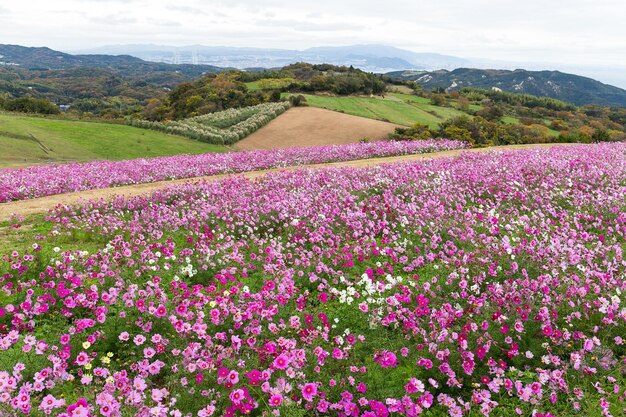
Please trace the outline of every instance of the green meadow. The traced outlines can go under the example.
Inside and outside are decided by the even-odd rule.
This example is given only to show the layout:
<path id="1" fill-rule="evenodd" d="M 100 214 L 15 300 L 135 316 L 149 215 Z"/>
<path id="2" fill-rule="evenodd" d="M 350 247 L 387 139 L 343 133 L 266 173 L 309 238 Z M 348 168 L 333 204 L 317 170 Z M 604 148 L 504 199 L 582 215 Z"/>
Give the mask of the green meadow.
<path id="1" fill-rule="evenodd" d="M 424 124 L 432 128 L 436 128 L 438 124 L 448 119 L 465 113 L 457 109 L 432 105 L 428 99 L 412 95 L 399 93 L 388 93 L 384 97 L 342 96 L 328 96 L 304 94 L 308 105 L 346 113 L 347 114 L 381 120 L 402 125 L 409 126 L 417 123 Z"/>
<path id="2" fill-rule="evenodd" d="M 214 152 L 225 152 L 227 148 L 160 132 L 137 128 L 121 124 L 116 124 L 33 117 L 0 112 L 0 167 L 26 165 L 36 163 L 82 161 L 105 159 L 116 160 L 146 157 L 166 156 L 180 154 L 196 154 Z"/>

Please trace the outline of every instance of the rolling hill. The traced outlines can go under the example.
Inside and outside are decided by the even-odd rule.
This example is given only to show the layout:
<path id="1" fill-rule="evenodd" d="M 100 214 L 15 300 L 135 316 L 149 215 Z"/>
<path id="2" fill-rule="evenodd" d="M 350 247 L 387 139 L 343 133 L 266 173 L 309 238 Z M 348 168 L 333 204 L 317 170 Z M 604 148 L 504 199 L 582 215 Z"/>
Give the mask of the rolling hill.
<path id="1" fill-rule="evenodd" d="M 226 151 L 225 147 L 210 144 L 181 137 L 119 124 L 101 123 L 34 117 L 5 113 L 0 113 L 0 167 L 27 165 L 39 163 L 72 162 L 82 162 L 103 159 L 114 160 L 182 154 L 194 154 Z"/>
<path id="2" fill-rule="evenodd" d="M 75 68 L 99 68 L 111 70 L 122 76 L 131 76 L 144 75 L 151 72 L 175 72 L 190 77 L 197 77 L 208 72 L 218 72 L 223 69 L 210 65 L 201 65 L 183 64 L 179 65 L 155 62 L 150 62 L 128 55 L 108 55 L 104 54 L 78 55 L 68 54 L 45 47 L 27 47 L 15 45 L 0 44 L 0 60 L 4 66 L 17 67 L 32 70 L 59 70 Z"/>
<path id="3" fill-rule="evenodd" d="M 204 74 L 219 72 L 225 69 L 207 63 L 243 68 L 247 66 L 282 66 L 297 61 L 313 63 L 335 63 L 375 72 L 391 68 L 403 68 L 403 70 L 387 72 L 387 77 L 415 81 L 427 88 L 442 88 L 449 91 L 465 87 L 494 88 L 509 92 L 523 93 L 554 98 L 578 105 L 592 104 L 626 107 L 626 90 L 585 77 L 556 71 L 498 70 L 463 68 L 449 70 L 423 71 L 430 68 L 452 68 L 469 64 L 466 60 L 451 56 L 428 53 L 418 53 L 382 45 L 356 45 L 341 47 L 317 47 L 299 51 L 277 49 L 210 47 L 197 45 L 188 47 L 170 47 L 151 45 L 105 47 L 92 52 L 127 53 L 123 55 L 93 54 L 68 54 L 44 47 L 34 48 L 15 45 L 0 45 L 0 92 L 8 92 L 16 96 L 31 94 L 58 102 L 67 103 L 75 99 L 113 97 L 121 95 L 144 102 L 150 98 L 164 96 L 163 91 L 171 89 L 182 82 L 194 80 Z"/>
<path id="4" fill-rule="evenodd" d="M 136 111 L 136 107 L 146 104 L 149 99 L 164 97 L 168 91 L 182 83 L 194 80 L 209 72 L 213 73 L 223 71 L 219 68 L 206 65 L 176 65 L 144 61 L 130 56 L 94 55 L 71 55 L 44 47 L 34 48 L 12 45 L 0 45 L 0 94 L 7 93 L 14 97 L 32 96 L 49 100 L 56 104 L 70 105 L 74 108 L 86 112 L 107 109 L 120 113 Z"/>
<path id="5" fill-rule="evenodd" d="M 465 87 L 473 87 L 489 89 L 499 89 L 503 91 L 549 97 L 579 105 L 591 104 L 626 107 L 626 90 L 599 82 L 590 78 L 556 71 L 530 71 L 519 69 L 513 71 L 505 70 L 487 70 L 467 68 L 460 68 L 452 71 L 442 70 L 428 72 L 424 71 L 401 71 L 386 73 L 393 78 L 415 81 L 428 89 L 441 88 L 451 91 L 458 90 Z"/>
<path id="6" fill-rule="evenodd" d="M 417 123 L 426 125 L 434 129 L 442 122 L 452 117 L 458 116 L 464 113 L 451 107 L 433 106 L 428 99 L 412 95 L 396 93 L 389 93 L 383 98 L 379 96 L 370 97 L 354 96 L 335 96 L 304 94 L 306 102 L 309 106 L 331 110 L 348 114 L 392 123 L 405 126 L 410 126 Z"/>

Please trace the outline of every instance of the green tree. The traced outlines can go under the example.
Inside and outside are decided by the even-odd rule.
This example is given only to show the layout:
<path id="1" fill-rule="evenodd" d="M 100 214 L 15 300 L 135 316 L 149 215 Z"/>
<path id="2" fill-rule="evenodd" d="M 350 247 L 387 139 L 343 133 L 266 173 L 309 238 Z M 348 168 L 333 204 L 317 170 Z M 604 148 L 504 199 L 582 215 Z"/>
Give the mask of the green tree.
<path id="1" fill-rule="evenodd" d="M 442 94 L 433 93 L 435 94 L 432 94 L 430 100 L 432 105 L 439 106 L 444 106 L 447 102 L 445 96 Z"/>
<path id="2" fill-rule="evenodd" d="M 603 129 L 596 129 L 593 133 L 591 137 L 592 142 L 607 142 L 612 141 L 612 140 L 611 136 L 607 130 Z"/>
<path id="3" fill-rule="evenodd" d="M 447 138 L 452 139 L 467 141 L 471 143 L 475 143 L 469 130 L 465 128 L 453 125 L 446 127 L 443 131 L 443 136 Z"/>
<path id="4" fill-rule="evenodd" d="M 21 97 L 23 98 L 9 99 L 3 105 L 6 110 L 11 111 L 28 113 L 51 114 L 56 114 L 60 113 L 59 107 L 45 99 L 40 99 L 29 97 Z"/>

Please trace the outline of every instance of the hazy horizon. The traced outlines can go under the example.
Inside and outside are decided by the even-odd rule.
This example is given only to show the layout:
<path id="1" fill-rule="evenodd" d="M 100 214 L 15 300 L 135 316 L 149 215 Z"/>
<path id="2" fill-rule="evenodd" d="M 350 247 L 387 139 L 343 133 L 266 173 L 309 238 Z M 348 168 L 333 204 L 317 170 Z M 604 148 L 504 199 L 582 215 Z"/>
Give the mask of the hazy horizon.
<path id="1" fill-rule="evenodd" d="M 38 0 L 15 2 L 0 0 L 0 42 L 28 46 L 44 46 L 63 51 L 75 51 L 109 45 L 141 44 L 194 45 L 273 48 L 302 50 L 311 47 L 362 44 L 383 44 L 418 52 L 428 52 L 454 56 L 532 65 L 537 64 L 557 69 L 594 68 L 596 73 L 616 73 L 603 79 L 622 80 L 616 70 L 626 68 L 626 26 L 621 23 L 626 13 L 626 4 L 613 0 L 588 1 L 580 0 L 546 2 L 534 0 L 524 2 L 479 0 L 469 3 L 458 0 L 443 0 L 418 4 L 408 1 L 390 0 L 385 3 L 353 0 L 341 1 L 319 0 L 315 2 L 271 0 L 247 1 L 243 0 L 187 1 L 182 5 L 173 1 L 121 0 L 60 0 L 53 2 Z"/>

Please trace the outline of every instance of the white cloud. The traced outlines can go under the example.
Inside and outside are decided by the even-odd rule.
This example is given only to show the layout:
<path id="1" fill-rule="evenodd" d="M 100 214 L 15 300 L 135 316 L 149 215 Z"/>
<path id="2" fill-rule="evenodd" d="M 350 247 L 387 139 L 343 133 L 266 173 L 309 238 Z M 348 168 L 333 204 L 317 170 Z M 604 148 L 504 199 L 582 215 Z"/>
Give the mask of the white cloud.
<path id="1" fill-rule="evenodd" d="M 133 17 L 128 17 L 121 15 L 110 14 L 103 16 L 95 16 L 88 19 L 92 22 L 102 25 L 109 26 L 128 25 L 137 23 L 139 21 Z"/>
<path id="2" fill-rule="evenodd" d="M 616 0 L 525 0 L 434 0 L 424 1 L 402 0 L 317 0 L 313 2 L 306 0 L 188 0 L 183 3 L 167 0 L 26 0 L 19 2 L 0 0 L 0 43 L 31 45 L 44 45 L 63 50 L 90 48 L 107 44 L 134 43 L 196 44 L 304 49 L 311 46 L 359 43 L 382 43 L 424 52 L 438 52 L 464 56 L 516 61 L 544 61 L 573 64 L 626 65 L 626 26 L 622 21 L 626 13 L 626 3 Z"/>

